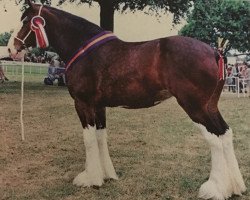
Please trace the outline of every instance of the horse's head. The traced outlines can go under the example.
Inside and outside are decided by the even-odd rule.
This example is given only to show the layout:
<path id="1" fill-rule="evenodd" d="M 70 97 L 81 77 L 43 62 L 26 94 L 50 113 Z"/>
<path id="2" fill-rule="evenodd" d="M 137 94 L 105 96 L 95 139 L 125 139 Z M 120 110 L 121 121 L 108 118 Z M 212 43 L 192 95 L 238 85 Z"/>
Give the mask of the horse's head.
<path id="1" fill-rule="evenodd" d="M 45 48 L 49 45 L 45 29 L 46 22 L 42 16 L 43 15 L 42 10 L 43 7 L 41 5 L 33 4 L 30 0 L 26 0 L 29 7 L 26 9 L 21 18 L 21 23 L 19 28 L 12 34 L 12 38 L 9 43 L 9 49 L 10 47 L 12 54 L 14 49 L 18 52 L 21 51 L 27 47 L 33 47 L 37 46 L 41 48 Z"/>

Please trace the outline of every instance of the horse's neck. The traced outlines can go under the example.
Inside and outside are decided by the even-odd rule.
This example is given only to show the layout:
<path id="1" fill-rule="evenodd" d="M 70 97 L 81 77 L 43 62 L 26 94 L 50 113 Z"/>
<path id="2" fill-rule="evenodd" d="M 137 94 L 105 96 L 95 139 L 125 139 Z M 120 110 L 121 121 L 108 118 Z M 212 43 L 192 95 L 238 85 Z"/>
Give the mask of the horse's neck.
<path id="1" fill-rule="evenodd" d="M 99 27 L 91 23 L 86 20 L 78 20 L 76 23 L 74 20 L 70 20 L 65 16 L 60 16 L 60 20 L 59 18 L 51 19 L 55 21 L 52 21 L 49 23 L 53 24 L 53 27 L 48 27 L 47 31 L 50 44 L 57 52 L 64 62 L 68 62 L 69 60 L 76 51 L 80 48 L 82 44 L 94 36 L 102 31 L 103 30 Z"/>

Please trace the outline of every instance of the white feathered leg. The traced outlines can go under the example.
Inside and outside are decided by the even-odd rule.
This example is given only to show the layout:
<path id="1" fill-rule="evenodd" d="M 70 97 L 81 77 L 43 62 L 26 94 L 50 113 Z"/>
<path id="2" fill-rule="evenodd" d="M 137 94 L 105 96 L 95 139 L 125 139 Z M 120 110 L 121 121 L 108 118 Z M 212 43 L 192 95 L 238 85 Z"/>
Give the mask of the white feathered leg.
<path id="1" fill-rule="evenodd" d="M 99 148 L 99 153 L 101 162 L 102 170 L 103 168 L 104 178 L 107 179 L 113 179 L 117 180 L 118 178 L 111 160 L 109 153 L 107 142 L 107 133 L 106 129 L 98 129 L 100 130 L 96 130 L 96 134 Z"/>
<path id="2" fill-rule="evenodd" d="M 232 186 L 233 186 L 233 193 L 239 195 L 241 195 L 242 192 L 246 191 L 246 187 L 242 177 L 234 151 L 233 144 L 233 139 L 232 141 L 233 136 L 232 131 L 230 128 L 221 138 L 222 139 L 224 154 L 230 174 Z"/>
<path id="3" fill-rule="evenodd" d="M 198 125 L 199 127 L 202 131 L 202 133 L 209 144 L 211 151 L 211 156 L 212 164 L 211 169 L 210 176 L 207 182 L 204 183 L 200 188 L 198 197 L 201 198 L 205 199 L 224 200 L 231 196 L 232 194 L 232 185 L 231 183 L 229 171 L 226 160 L 224 156 L 223 146 L 222 141 L 219 137 L 207 131 L 205 127 L 201 125 Z"/>
<path id="4" fill-rule="evenodd" d="M 86 156 L 85 171 L 84 171 L 78 175 L 76 177 L 72 183 L 78 186 L 88 186 L 86 187 L 93 186 L 101 186 L 103 183 L 104 174 L 102 169 L 100 160 L 98 144 L 95 131 L 96 131 L 96 127 L 88 126 L 88 128 L 84 129 L 83 134 L 85 147 L 86 149 Z"/>

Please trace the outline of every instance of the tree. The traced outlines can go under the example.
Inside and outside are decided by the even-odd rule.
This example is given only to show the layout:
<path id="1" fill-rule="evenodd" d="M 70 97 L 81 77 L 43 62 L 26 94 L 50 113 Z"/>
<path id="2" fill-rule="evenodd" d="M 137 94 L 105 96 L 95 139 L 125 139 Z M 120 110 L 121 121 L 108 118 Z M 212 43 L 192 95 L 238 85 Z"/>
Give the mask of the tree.
<path id="1" fill-rule="evenodd" d="M 0 46 L 7 46 L 10 36 L 11 38 L 11 33 L 5 32 L 6 33 L 1 33 L 0 36 Z"/>
<path id="2" fill-rule="evenodd" d="M 161 15 L 161 13 L 165 13 L 170 12 L 174 14 L 174 18 L 173 21 L 175 24 L 179 22 L 182 17 L 189 11 L 189 9 L 192 5 L 192 1 L 190 0 L 174 0 L 176 1 L 170 0 L 58 0 L 58 3 L 61 4 L 68 2 L 75 3 L 73 2 L 80 3 L 86 3 L 92 6 L 93 2 L 96 2 L 99 4 L 100 8 L 100 26 L 106 30 L 114 31 L 114 15 L 115 11 L 125 12 L 126 11 L 130 11 L 134 12 L 137 10 L 143 10 L 148 7 L 150 13 L 154 13 L 157 15 Z M 42 3 L 49 4 L 51 3 L 51 0 L 41 0 Z"/>
<path id="3" fill-rule="evenodd" d="M 194 4 L 193 10 L 187 19 L 187 24 L 181 30 L 179 34 L 196 38 L 204 42 L 216 47 L 218 46 L 217 42 L 219 37 L 222 38 L 224 43 L 227 39 L 229 42 L 224 52 L 226 52 L 232 48 L 240 51 L 245 52 L 250 50 L 250 30 L 249 26 L 250 22 L 250 1 L 239 0 L 235 1 L 229 0 L 196 0 Z"/>

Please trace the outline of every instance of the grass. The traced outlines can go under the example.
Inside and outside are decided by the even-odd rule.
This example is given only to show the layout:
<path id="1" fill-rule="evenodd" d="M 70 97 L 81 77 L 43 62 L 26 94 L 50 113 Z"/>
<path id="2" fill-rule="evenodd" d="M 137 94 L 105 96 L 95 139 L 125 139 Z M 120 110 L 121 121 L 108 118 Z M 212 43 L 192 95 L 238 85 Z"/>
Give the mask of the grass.
<path id="1" fill-rule="evenodd" d="M 129 200 L 133 199 L 140 200 L 196 200 L 199 187 L 208 178 L 210 170 L 210 152 L 208 146 L 199 131 L 173 98 L 157 106 L 148 109 L 130 110 L 119 108 L 108 108 L 107 115 L 110 154 L 119 177 L 119 181 L 108 181 L 100 188 L 80 188 L 72 185 L 73 178 L 84 169 L 85 153 L 82 137 L 82 129 L 72 101 L 65 87 L 47 86 L 42 85 L 43 76 L 26 76 L 24 104 L 25 142 L 21 141 L 19 118 L 20 94 L 20 83 L 18 78 L 15 82 L 6 82 L 0 86 L 0 197 L 4 200 L 80 200 L 84 199 L 95 200 Z M 244 179 L 249 191 L 241 197 L 234 197 L 230 200 L 250 200 L 250 178 L 250 141 L 249 137 L 250 129 L 250 98 L 238 98 L 234 96 L 223 96 L 220 100 L 220 109 L 225 119 L 234 131 L 234 138 L 235 150 Z"/>

